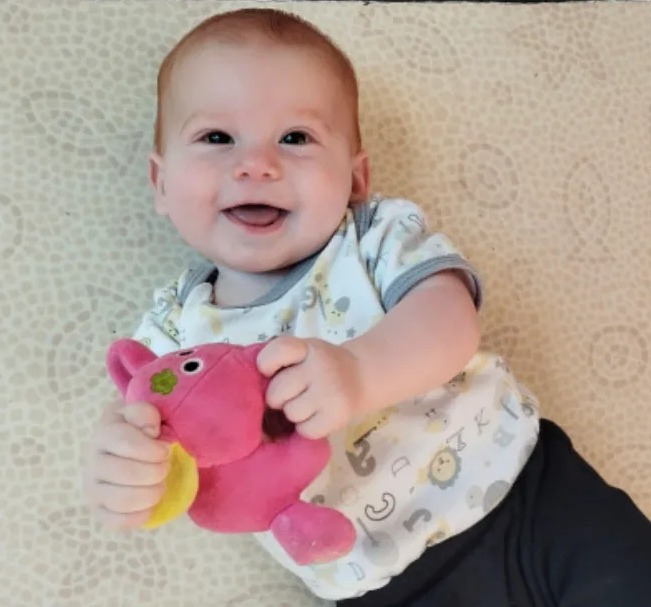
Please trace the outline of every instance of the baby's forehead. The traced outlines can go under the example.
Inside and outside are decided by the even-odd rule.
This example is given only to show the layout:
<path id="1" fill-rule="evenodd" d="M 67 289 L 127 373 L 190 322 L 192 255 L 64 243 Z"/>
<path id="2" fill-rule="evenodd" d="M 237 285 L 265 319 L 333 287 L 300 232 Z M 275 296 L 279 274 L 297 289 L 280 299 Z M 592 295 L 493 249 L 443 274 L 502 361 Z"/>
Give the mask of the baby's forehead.
<path id="1" fill-rule="evenodd" d="M 235 42 L 226 42 L 219 40 L 198 41 L 183 50 L 176 59 L 169 75 L 168 86 L 172 86 L 190 70 L 209 72 L 224 66 L 236 59 L 250 59 L 249 67 L 252 71 L 261 57 L 268 63 L 288 55 L 296 58 L 305 63 L 313 62 L 318 64 L 318 68 L 315 72 L 319 80 L 325 82 L 336 82 L 345 84 L 345 78 L 337 64 L 329 54 L 314 46 L 280 42 L 260 36 L 253 38 Z M 238 62 L 238 70 L 243 71 L 247 70 L 246 62 Z"/>
<path id="2" fill-rule="evenodd" d="M 322 110 L 329 102 L 339 98 L 342 87 L 341 79 L 333 66 L 329 65 L 319 53 L 280 43 L 261 40 L 235 44 L 219 42 L 196 44 L 177 58 L 162 94 L 167 98 L 164 108 L 167 114 L 171 108 L 173 114 L 178 110 L 182 112 L 206 104 L 206 100 L 213 104 L 227 108 L 238 109 L 239 102 L 251 93 L 256 96 L 249 97 L 257 99 L 262 95 L 270 105 L 272 98 L 284 98 L 288 105 L 301 105 L 301 99 L 310 99 L 315 108 Z M 310 86 L 302 85 L 307 77 Z"/>

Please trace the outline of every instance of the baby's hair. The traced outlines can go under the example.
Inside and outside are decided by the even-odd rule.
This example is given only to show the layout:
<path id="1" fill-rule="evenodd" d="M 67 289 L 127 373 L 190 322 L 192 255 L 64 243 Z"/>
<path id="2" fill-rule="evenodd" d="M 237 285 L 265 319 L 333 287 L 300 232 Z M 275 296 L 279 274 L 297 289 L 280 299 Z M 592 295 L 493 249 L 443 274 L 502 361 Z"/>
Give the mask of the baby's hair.
<path id="1" fill-rule="evenodd" d="M 214 41 L 227 44 L 244 43 L 251 40 L 265 40 L 273 43 L 306 48 L 320 54 L 335 75 L 340 79 L 345 93 L 349 100 L 354 126 L 354 145 L 358 151 L 361 146 L 361 137 L 358 115 L 358 83 L 352 63 L 330 38 L 317 29 L 314 25 L 295 15 L 274 9 L 259 9 L 248 8 L 217 14 L 203 21 L 182 37 L 163 60 L 159 69 L 157 81 L 157 109 L 154 138 L 154 146 L 157 153 L 162 153 L 164 146 L 163 117 L 168 101 L 166 93 L 171 83 L 174 68 L 185 55 L 203 43 Z"/>

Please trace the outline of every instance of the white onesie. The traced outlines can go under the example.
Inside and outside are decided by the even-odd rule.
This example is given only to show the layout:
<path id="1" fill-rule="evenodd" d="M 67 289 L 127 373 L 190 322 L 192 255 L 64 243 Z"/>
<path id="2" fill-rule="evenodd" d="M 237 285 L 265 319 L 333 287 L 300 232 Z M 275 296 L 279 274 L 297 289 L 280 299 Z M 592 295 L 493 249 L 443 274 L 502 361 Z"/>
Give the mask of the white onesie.
<path id="1" fill-rule="evenodd" d="M 523 468 L 536 442 L 539 422 L 537 400 L 515 379 L 503 358 L 480 351 L 454 380 L 445 386 L 362 419 L 329 437 L 333 454 L 327 469 L 302 493 L 303 498 L 341 510 L 355 525 L 358 537 L 352 552 L 334 562 L 300 567 L 291 561 L 269 532 L 255 534 L 260 543 L 286 567 L 298 575 L 317 596 L 334 600 L 354 597 L 385 585 L 432 545 L 469 528 L 500 503 Z M 317 337 L 337 345 L 368 330 L 420 281 L 438 272 L 453 269 L 462 273 L 478 308 L 481 303 L 481 287 L 475 271 L 443 234 L 427 232 L 425 216 L 415 204 L 405 200 L 374 197 L 370 202 L 350 208 L 337 231 L 322 250 L 295 266 L 284 280 L 263 297 L 246 307 L 221 308 L 213 304 L 213 285 L 217 272 L 211 264 L 185 271 L 178 280 L 155 292 L 155 307 L 146 313 L 134 336 L 159 354 L 208 342 L 255 343 L 286 333 L 301 337 Z M 400 361 L 396 361 L 396 373 L 400 373 Z"/>

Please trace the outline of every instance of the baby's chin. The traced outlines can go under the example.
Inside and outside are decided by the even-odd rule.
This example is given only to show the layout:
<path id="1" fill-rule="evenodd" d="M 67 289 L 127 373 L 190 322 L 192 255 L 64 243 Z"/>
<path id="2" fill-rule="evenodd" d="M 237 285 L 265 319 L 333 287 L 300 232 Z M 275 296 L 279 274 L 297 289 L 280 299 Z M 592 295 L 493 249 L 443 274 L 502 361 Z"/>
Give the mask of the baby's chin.
<path id="1" fill-rule="evenodd" d="M 279 239 L 270 240 L 265 243 L 259 242 L 251 248 L 241 245 L 231 239 L 229 247 L 225 241 L 220 245 L 211 249 L 210 245 L 200 248 L 195 246 L 205 257 L 213 261 L 217 268 L 239 274 L 258 275 L 283 274 L 288 272 L 295 266 L 318 253 L 326 246 L 332 236 L 330 234 L 323 243 L 322 238 L 312 239 L 296 239 L 293 234 L 289 234 Z"/>
<path id="2" fill-rule="evenodd" d="M 275 260 L 267 258 L 268 259 L 236 260 L 231 260 L 231 263 L 224 264 L 230 269 L 240 273 L 251 274 L 284 274 L 290 271 L 294 267 L 320 250 L 320 247 L 306 253 L 301 251 L 294 254 L 287 255 Z"/>

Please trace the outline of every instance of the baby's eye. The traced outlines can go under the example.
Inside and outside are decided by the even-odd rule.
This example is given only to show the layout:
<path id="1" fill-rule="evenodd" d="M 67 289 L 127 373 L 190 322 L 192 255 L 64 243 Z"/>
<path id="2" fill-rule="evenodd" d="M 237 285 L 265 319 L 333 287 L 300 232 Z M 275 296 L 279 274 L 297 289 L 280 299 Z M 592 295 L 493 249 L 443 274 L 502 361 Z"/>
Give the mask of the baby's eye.
<path id="1" fill-rule="evenodd" d="M 281 139 L 281 143 L 289 145 L 304 145 L 311 142 L 310 136 L 306 133 L 302 131 L 293 131 L 288 133 Z"/>
<path id="2" fill-rule="evenodd" d="M 205 134 L 201 139 L 202 142 L 215 145 L 229 145 L 234 143 L 233 138 L 229 134 L 222 131 L 212 131 Z"/>

